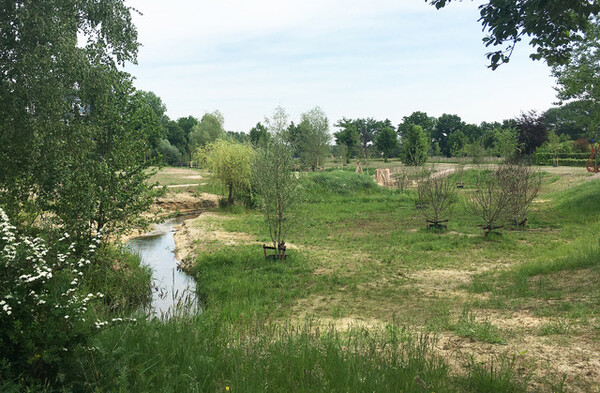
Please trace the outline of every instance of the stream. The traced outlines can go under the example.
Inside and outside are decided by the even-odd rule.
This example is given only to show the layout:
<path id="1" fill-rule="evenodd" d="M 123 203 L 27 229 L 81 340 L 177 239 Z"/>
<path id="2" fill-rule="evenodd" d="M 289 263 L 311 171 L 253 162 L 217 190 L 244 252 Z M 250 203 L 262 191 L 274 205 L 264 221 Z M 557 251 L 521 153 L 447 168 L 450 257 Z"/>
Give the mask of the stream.
<path id="1" fill-rule="evenodd" d="M 167 317 L 179 313 L 197 309 L 199 306 L 196 295 L 195 279 L 178 268 L 178 261 L 175 256 L 174 227 L 195 216 L 180 216 L 155 225 L 152 231 L 130 240 L 127 244 L 132 251 L 140 255 L 142 263 L 150 267 L 153 273 L 152 282 L 152 303 L 144 310 L 158 317 Z"/>

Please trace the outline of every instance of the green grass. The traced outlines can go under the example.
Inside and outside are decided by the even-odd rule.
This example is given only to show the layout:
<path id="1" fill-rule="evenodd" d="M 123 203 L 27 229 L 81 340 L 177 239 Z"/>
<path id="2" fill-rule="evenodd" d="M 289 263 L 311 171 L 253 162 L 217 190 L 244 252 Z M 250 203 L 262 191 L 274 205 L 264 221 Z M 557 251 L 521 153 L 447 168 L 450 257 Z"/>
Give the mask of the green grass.
<path id="1" fill-rule="evenodd" d="M 77 371 L 80 389 L 110 391 L 208 392 L 285 392 L 401 392 L 459 392 L 482 391 L 507 392 L 525 391 L 522 379 L 515 376 L 512 363 L 504 362 L 488 365 L 479 363 L 465 364 L 465 369 L 457 375 L 452 374 L 447 364 L 433 353 L 434 338 L 426 334 L 409 334 L 406 329 L 393 324 L 381 329 L 354 328 L 342 333 L 332 329 L 321 329 L 310 320 L 297 324 L 267 323 L 259 320 L 240 329 L 205 316 L 178 318 L 163 322 L 155 320 L 134 324 L 119 325 L 104 331 L 95 339 L 94 346 L 81 354 Z"/>

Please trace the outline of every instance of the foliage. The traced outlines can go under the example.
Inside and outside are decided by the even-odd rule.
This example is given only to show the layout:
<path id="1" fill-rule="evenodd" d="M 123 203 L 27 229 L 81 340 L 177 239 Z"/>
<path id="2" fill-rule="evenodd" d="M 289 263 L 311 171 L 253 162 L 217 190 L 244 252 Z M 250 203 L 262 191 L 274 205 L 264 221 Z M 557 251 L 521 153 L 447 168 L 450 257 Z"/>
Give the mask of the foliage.
<path id="1" fill-rule="evenodd" d="M 0 202 L 19 225 L 31 225 L 42 211 L 51 211 L 64 227 L 78 237 L 88 235 L 94 230 L 108 226 L 105 235 L 117 227 L 127 226 L 147 204 L 149 196 L 144 171 L 152 162 L 145 159 L 152 142 L 160 140 L 161 132 L 160 120 L 142 93 L 135 93 L 129 75 L 118 71 L 116 65 L 135 60 L 138 45 L 136 30 L 131 21 L 131 9 L 118 0 L 96 4 L 82 1 L 68 2 L 51 0 L 32 5 L 21 2 L 5 3 L 2 8 L 1 30 L 6 33 L 0 41 L 0 72 L 2 76 L 0 87 L 0 161 L 4 164 L 0 176 Z"/>
<path id="2" fill-rule="evenodd" d="M 157 149 L 160 154 L 162 158 L 164 163 L 168 165 L 171 165 L 177 162 L 182 162 L 182 155 L 180 151 L 177 147 L 171 145 L 168 139 L 162 139 L 158 144 Z"/>
<path id="3" fill-rule="evenodd" d="M 265 147 L 267 142 L 268 142 L 269 136 L 267 128 L 259 122 L 252 128 L 249 133 L 250 141 L 254 147 Z"/>
<path id="4" fill-rule="evenodd" d="M 375 141 L 376 136 L 383 128 L 388 127 L 393 128 L 392 122 L 388 119 L 380 121 L 370 118 L 348 119 L 344 117 L 335 124 L 335 126 L 344 129 L 342 130 L 355 129 L 359 136 L 359 142 L 361 158 L 365 159 L 369 156 L 370 148 L 369 148 Z M 353 131 L 350 131 L 350 134 L 346 137 L 353 137 Z M 353 148 L 348 144 L 349 151 Z"/>
<path id="5" fill-rule="evenodd" d="M 450 156 L 458 157 L 462 155 L 464 151 L 464 147 L 469 143 L 469 140 L 464 133 L 460 130 L 456 130 L 455 132 L 451 133 L 448 137 L 448 144 L 450 151 Z"/>
<path id="6" fill-rule="evenodd" d="M 264 121 L 271 137 L 278 138 L 281 142 L 290 140 L 288 133 L 289 125 L 289 117 L 284 108 L 278 105 L 275 109 L 271 117 L 265 117 Z"/>
<path id="7" fill-rule="evenodd" d="M 252 162 L 254 158 L 254 150 L 250 145 L 221 139 L 209 144 L 203 148 L 198 149 L 196 155 L 198 162 L 205 162 L 213 177 L 215 179 L 228 189 L 227 206 L 231 206 L 234 201 L 234 192 L 241 195 L 250 191 L 251 185 L 250 181 L 252 173 Z"/>
<path id="8" fill-rule="evenodd" d="M 398 137 L 396 133 L 393 128 L 389 127 L 384 127 L 377 135 L 375 141 L 375 145 L 378 151 L 383 152 L 384 160 L 386 163 L 388 159 L 398 147 Z"/>
<path id="9" fill-rule="evenodd" d="M 520 117 L 516 119 L 516 129 L 518 133 L 518 140 L 521 147 L 520 153 L 526 155 L 533 154 L 537 148 L 547 141 L 547 130 L 544 121 L 543 115 L 538 115 L 534 110 L 527 113 L 522 113 Z"/>
<path id="10" fill-rule="evenodd" d="M 298 212 L 301 200 L 300 179 L 294 171 L 294 164 L 293 155 L 290 146 L 286 145 L 279 135 L 275 134 L 270 140 L 265 148 L 258 151 L 252 172 L 253 183 L 260 207 L 265 217 L 270 236 L 274 246 L 277 250 L 277 256 L 281 255 L 287 233 L 299 217 Z M 272 119 L 271 124 L 281 124 L 282 117 Z"/>
<path id="11" fill-rule="evenodd" d="M 206 145 L 214 142 L 221 138 L 225 138 L 225 131 L 223 127 L 224 120 L 222 114 L 217 111 L 210 113 L 206 113 L 202 118 L 192 129 L 189 136 L 189 142 L 191 151 L 196 151 L 197 148 L 206 146 Z"/>
<path id="12" fill-rule="evenodd" d="M 424 176 L 417 182 L 417 203 L 418 209 L 427 221 L 437 227 L 441 225 L 440 223 L 448 219 L 449 214 L 451 214 L 452 208 L 457 199 L 457 195 L 455 183 L 446 176 Z"/>
<path id="13" fill-rule="evenodd" d="M 422 165 L 427 161 L 429 146 L 430 145 L 428 136 L 421 126 L 413 125 L 406 130 L 402 138 L 401 153 L 401 160 L 407 165 L 417 166 Z"/>
<path id="14" fill-rule="evenodd" d="M 584 104 L 587 110 L 587 116 L 590 127 L 587 137 L 592 138 L 597 136 L 597 131 L 600 126 L 600 39 L 600 20 L 594 19 L 589 25 L 582 40 L 573 45 L 571 62 L 560 65 L 553 66 L 553 76 L 557 77 L 558 89 L 558 97 L 562 100 L 568 100 L 575 99 Z"/>
<path id="15" fill-rule="evenodd" d="M 567 2 L 559 1 L 550 4 L 544 0 L 519 0 L 508 2 L 501 0 L 490 0 L 479 6 L 481 16 L 480 20 L 487 35 L 483 40 L 486 46 L 496 47 L 508 45 L 504 48 L 495 50 L 487 54 L 492 69 L 496 69 L 500 65 L 509 61 L 516 44 L 525 37 L 532 37 L 530 43 L 537 51 L 529 56 L 535 60 L 544 59 L 550 64 L 566 64 L 570 58 L 573 44 L 578 42 L 581 34 L 587 29 L 590 17 L 600 12 L 600 5 L 597 1 L 577 0 Z M 439 9 L 453 0 L 425 0 Z"/>
<path id="16" fill-rule="evenodd" d="M 450 135 L 464 127 L 464 123 L 460 117 L 455 115 L 444 114 L 437 119 L 436 125 L 431 135 L 433 142 L 437 142 L 439 144 L 442 154 L 448 157 L 450 156 L 452 146 L 449 143 L 449 139 Z"/>
<path id="17" fill-rule="evenodd" d="M 88 310 L 89 302 L 102 295 L 98 293 L 84 296 L 81 291 L 82 277 L 90 262 L 90 258 L 100 239 L 90 245 L 88 250 L 77 257 L 75 250 L 75 243 L 70 243 L 68 233 L 49 246 L 40 238 L 31 238 L 17 234 L 4 211 L 0 208 L 0 265 L 3 271 L 0 280 L 0 383 L 19 378 L 26 379 L 28 383 L 35 379 L 53 384 L 58 382 L 58 373 L 65 370 L 69 361 L 73 359 L 73 350 L 78 346 L 85 343 L 94 330 L 94 319 Z"/>
<path id="18" fill-rule="evenodd" d="M 477 140 L 470 143 L 465 144 L 461 151 L 462 155 L 470 158 L 474 164 L 480 164 L 483 160 L 484 155 L 485 156 L 486 152 L 480 140 Z"/>
<path id="19" fill-rule="evenodd" d="M 566 135 L 575 140 L 585 137 L 592 128 L 594 119 L 591 112 L 593 105 L 589 102 L 582 100 L 577 100 L 566 103 L 558 107 L 548 109 L 544 114 L 544 122 L 547 128 L 555 130 L 561 138 Z M 560 73 L 558 68 L 554 66 L 553 71 L 555 77 Z"/>
<path id="20" fill-rule="evenodd" d="M 494 129 L 494 142 L 493 149 L 496 154 L 501 157 L 505 159 L 505 161 L 513 159 L 518 152 L 519 148 L 518 135 L 516 130 L 511 128 L 505 129 Z"/>
<path id="21" fill-rule="evenodd" d="M 415 111 L 411 115 L 403 117 L 402 122 L 398 126 L 398 133 L 402 139 L 406 133 L 410 131 L 412 125 L 416 125 L 421 126 L 427 135 L 432 135 L 436 124 L 437 118 L 428 116 L 426 112 Z"/>
<path id="22" fill-rule="evenodd" d="M 330 150 L 329 145 L 331 138 L 329 131 L 329 123 L 326 115 L 320 107 L 315 108 L 301 115 L 301 122 L 299 127 L 302 132 L 299 136 L 299 141 L 300 155 L 302 162 L 313 170 L 317 170 L 322 165 Z"/>
<path id="23" fill-rule="evenodd" d="M 341 131 L 334 133 L 335 138 L 337 146 L 345 146 L 346 150 L 346 162 L 348 163 L 350 159 L 354 157 L 358 154 L 360 143 L 360 136 L 354 124 L 345 124 L 342 126 L 341 121 L 335 124 L 337 127 L 343 127 Z"/>

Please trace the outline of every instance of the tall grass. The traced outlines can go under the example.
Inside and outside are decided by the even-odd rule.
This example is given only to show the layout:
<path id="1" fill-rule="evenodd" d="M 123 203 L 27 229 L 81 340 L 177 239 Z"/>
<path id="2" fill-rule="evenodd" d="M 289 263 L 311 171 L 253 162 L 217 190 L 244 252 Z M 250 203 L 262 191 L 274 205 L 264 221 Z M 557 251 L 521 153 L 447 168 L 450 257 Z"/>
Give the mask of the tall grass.
<path id="1" fill-rule="evenodd" d="M 394 325 L 378 330 L 357 328 L 341 333 L 331 328 L 322 330 L 309 319 L 300 324 L 274 324 L 257 321 L 240 329 L 205 315 L 188 318 L 178 318 L 163 322 L 156 320 L 135 324 L 118 326 L 107 330 L 97 337 L 94 348 L 88 350 L 81 356 L 78 370 L 81 389 L 109 391 L 214 392 L 366 392 L 420 392 L 473 391 L 474 385 L 483 391 L 522 391 L 521 385 L 510 369 L 496 367 L 487 369 L 484 365 L 474 364 L 465 375 L 458 377 L 452 375 L 447 364 L 431 352 L 435 341 L 431 336 L 410 334 L 404 329 Z"/>

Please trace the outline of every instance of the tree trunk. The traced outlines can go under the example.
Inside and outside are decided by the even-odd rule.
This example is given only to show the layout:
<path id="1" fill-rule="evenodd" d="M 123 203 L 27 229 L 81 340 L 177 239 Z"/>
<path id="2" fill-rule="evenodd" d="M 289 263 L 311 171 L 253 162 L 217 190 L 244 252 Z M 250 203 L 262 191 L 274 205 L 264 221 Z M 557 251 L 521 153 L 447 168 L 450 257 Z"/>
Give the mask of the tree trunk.
<path id="1" fill-rule="evenodd" d="M 229 188 L 229 192 L 228 196 L 227 205 L 228 207 L 233 205 L 232 185 L 230 183 Z"/>

